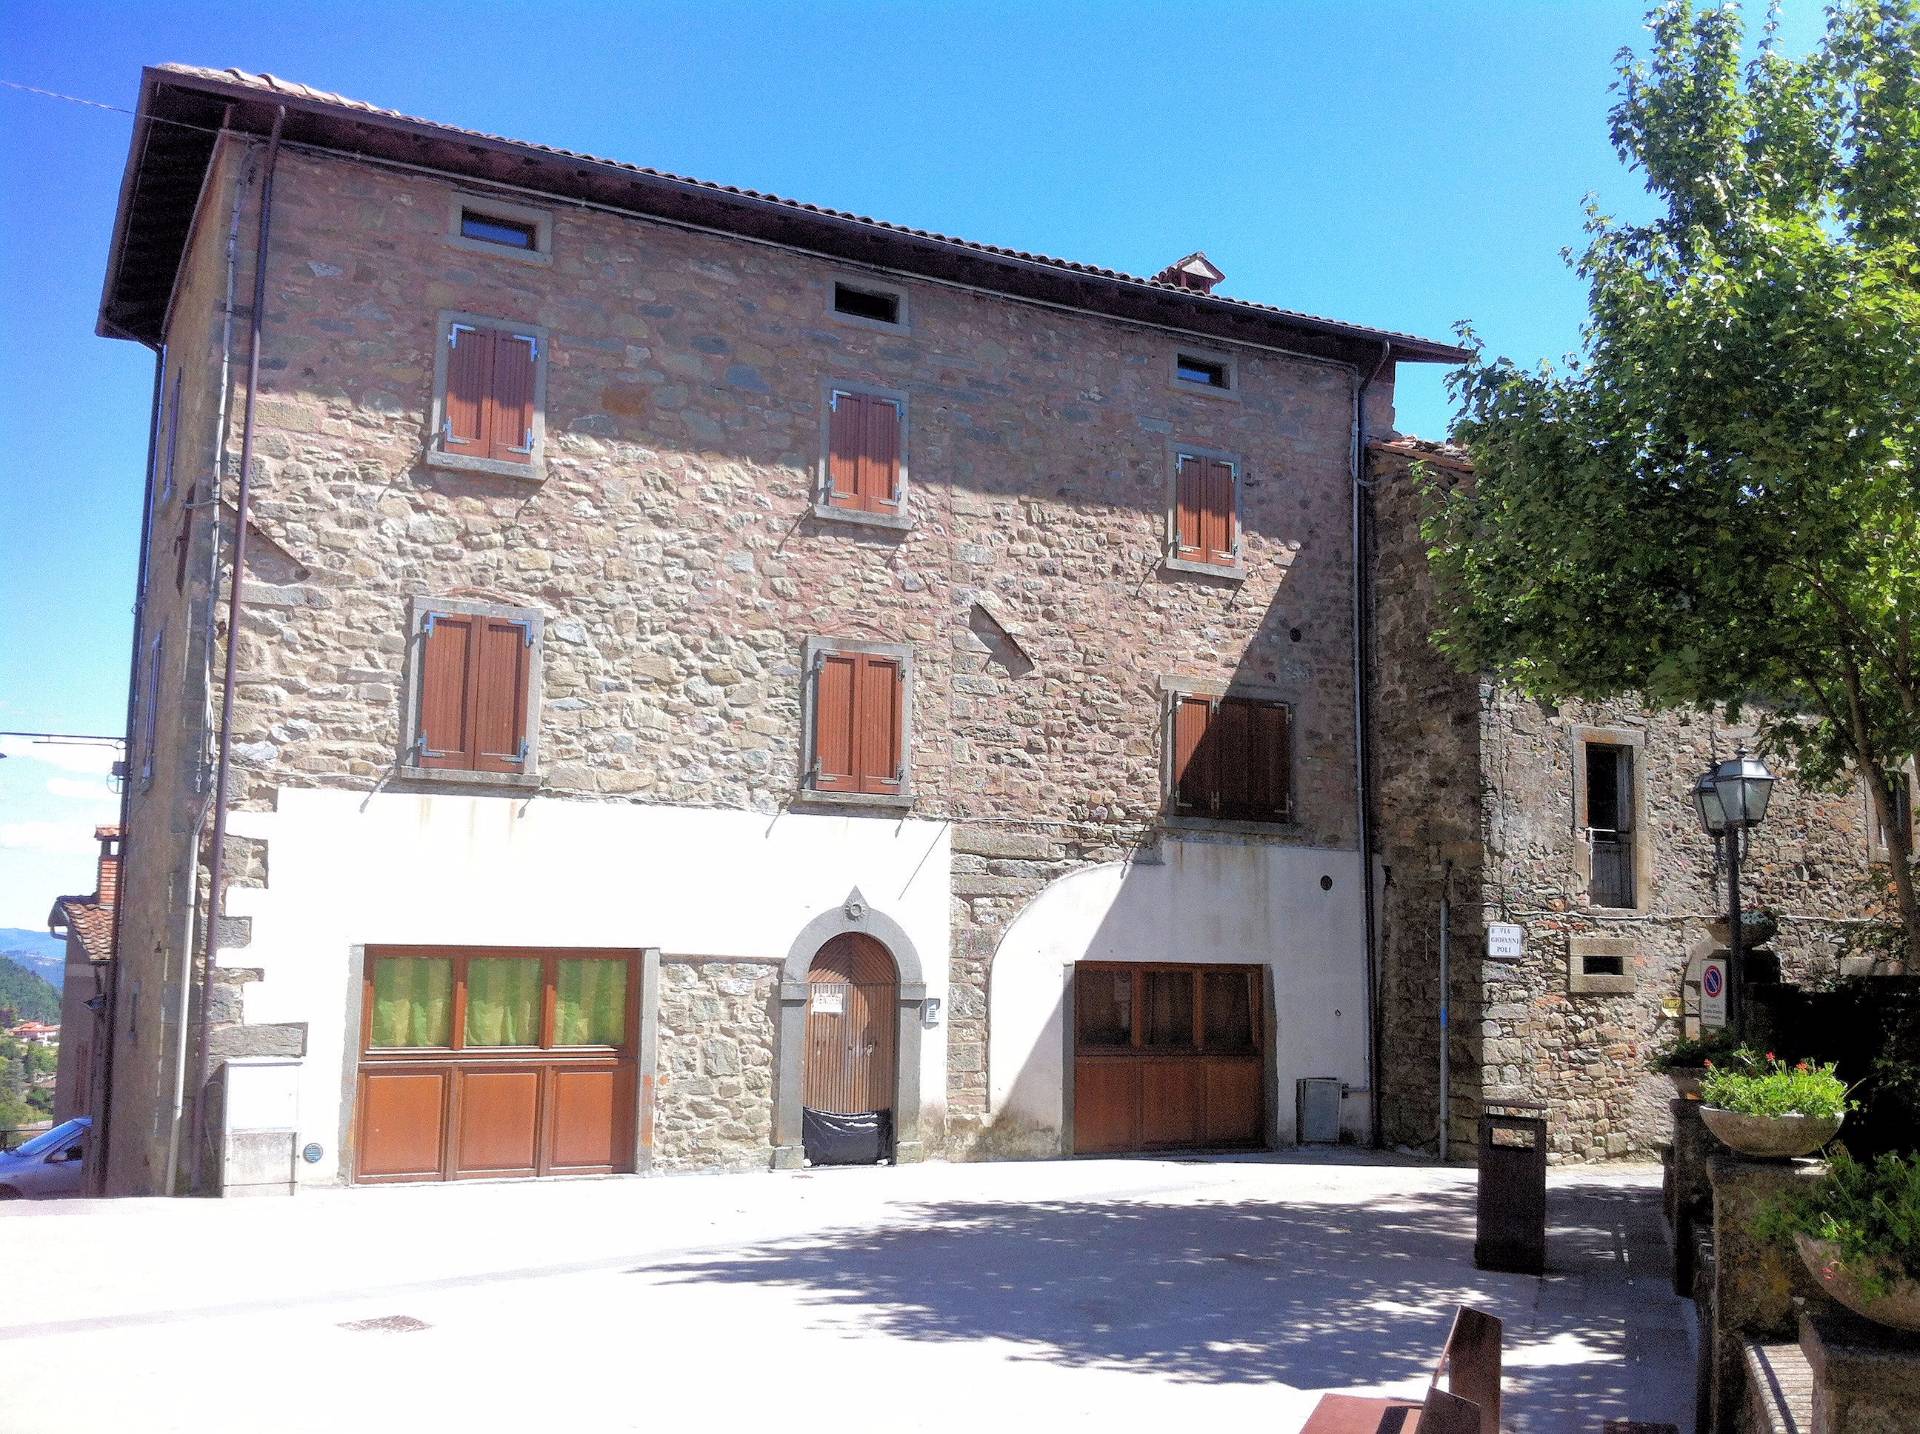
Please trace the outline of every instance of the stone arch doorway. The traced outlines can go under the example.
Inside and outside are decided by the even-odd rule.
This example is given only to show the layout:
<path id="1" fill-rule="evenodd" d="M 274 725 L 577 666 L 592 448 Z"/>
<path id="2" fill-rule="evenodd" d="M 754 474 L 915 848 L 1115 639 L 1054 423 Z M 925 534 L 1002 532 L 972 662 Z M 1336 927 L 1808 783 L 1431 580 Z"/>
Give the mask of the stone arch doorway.
<path id="1" fill-rule="evenodd" d="M 888 1025 L 891 1032 L 891 1157 L 897 1164 L 919 1160 L 925 1154 L 920 1132 L 922 1035 L 926 988 L 920 955 L 903 926 L 888 916 L 869 907 L 857 889 L 841 905 L 816 915 L 796 936 L 783 967 L 779 998 L 773 1164 L 780 1169 L 803 1165 L 810 1010 L 816 958 L 824 958 L 829 970 L 842 961 L 849 976 L 876 973 L 873 952 L 883 958 L 893 978 L 891 1018 L 887 1017 L 883 996 L 877 1003 L 869 992 L 868 1013 L 872 1026 Z M 860 936 L 861 942 L 841 944 L 840 937 Z"/>
<path id="2" fill-rule="evenodd" d="M 811 1164 L 870 1164 L 892 1159 L 894 1108 L 897 1088 L 898 974 L 892 958 L 880 941 L 865 933 L 849 932 L 832 937 L 813 958 L 807 977 L 806 1043 L 803 1055 L 803 1151 Z"/>

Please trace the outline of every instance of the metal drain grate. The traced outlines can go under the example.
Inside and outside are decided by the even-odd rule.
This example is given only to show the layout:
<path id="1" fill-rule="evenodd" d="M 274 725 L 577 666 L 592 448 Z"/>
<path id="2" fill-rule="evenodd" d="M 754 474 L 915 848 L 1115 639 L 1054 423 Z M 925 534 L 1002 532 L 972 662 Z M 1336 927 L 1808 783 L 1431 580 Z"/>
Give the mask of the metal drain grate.
<path id="1" fill-rule="evenodd" d="M 402 1314 L 344 1322 L 338 1326 L 348 1331 L 411 1332 L 432 1328 L 429 1323 L 412 1316 Z"/>

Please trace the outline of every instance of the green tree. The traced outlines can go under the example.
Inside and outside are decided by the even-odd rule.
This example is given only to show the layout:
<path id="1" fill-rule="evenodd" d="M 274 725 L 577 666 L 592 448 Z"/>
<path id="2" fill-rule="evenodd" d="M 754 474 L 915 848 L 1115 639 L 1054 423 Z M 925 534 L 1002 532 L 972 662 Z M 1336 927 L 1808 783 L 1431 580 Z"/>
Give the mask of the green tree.
<path id="1" fill-rule="evenodd" d="M 1910 839 L 1892 822 L 1890 775 L 1920 747 L 1920 661 L 1913 634 L 1920 598 L 1920 14 L 1912 0 L 1847 0 L 1830 8 L 1823 41 L 1804 58 L 1780 54 L 1771 12 L 1754 60 L 1743 65 L 1740 11 L 1671 4 L 1652 12 L 1650 54 L 1622 53 L 1610 134 L 1622 161 L 1642 173 L 1656 212 L 1645 223 L 1620 220 L 1588 200 L 1587 249 L 1574 265 L 1590 287 L 1580 353 L 1532 372 L 1479 355 L 1453 377 L 1463 416 L 1453 435 L 1474 457 L 1475 481 L 1448 491 L 1433 483 L 1426 533 L 1442 596 L 1441 646 L 1468 668 L 1491 671 L 1544 700 L 1640 695 L 1663 707 L 1723 705 L 1758 717 L 1764 750 L 1788 759 L 1813 783 L 1863 780 L 1890 841 L 1890 891 L 1910 969 L 1920 970 L 1920 928 Z"/>

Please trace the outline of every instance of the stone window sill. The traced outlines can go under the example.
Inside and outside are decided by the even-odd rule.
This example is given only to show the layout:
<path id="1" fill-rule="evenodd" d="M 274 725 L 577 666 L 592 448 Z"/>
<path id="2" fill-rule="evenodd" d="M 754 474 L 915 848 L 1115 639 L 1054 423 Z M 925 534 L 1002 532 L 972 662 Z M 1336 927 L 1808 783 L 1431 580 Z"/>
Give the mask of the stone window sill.
<path id="1" fill-rule="evenodd" d="M 452 246 L 468 252 L 509 259 L 519 263 L 545 267 L 551 265 L 552 257 L 550 253 L 537 249 L 520 249 L 509 245 L 482 240 L 476 240 L 457 233 L 446 236 Z"/>
<path id="2" fill-rule="evenodd" d="M 1175 833 L 1252 835 L 1296 839 L 1307 835 L 1305 828 L 1298 821 L 1266 822 L 1181 815 L 1167 815 L 1162 820 L 1161 825 L 1164 830 Z"/>
<path id="3" fill-rule="evenodd" d="M 1162 569 L 1164 573 L 1175 573 L 1209 577 L 1235 583 L 1245 582 L 1248 574 L 1244 561 L 1237 561 L 1229 566 L 1167 556 L 1163 560 Z"/>
<path id="4" fill-rule="evenodd" d="M 861 807 L 890 811 L 905 811 L 912 807 L 915 797 L 910 790 L 894 795 L 885 795 L 860 793 L 822 792 L 804 789 L 794 797 L 793 805 L 802 808 L 817 806 L 838 808 Z"/>
<path id="5" fill-rule="evenodd" d="M 454 768 L 425 768 L 404 764 L 396 771 L 395 780 L 415 784 L 532 792 L 540 789 L 541 777 L 537 771 L 521 772 L 485 772 Z"/>
<path id="6" fill-rule="evenodd" d="M 825 521 L 853 526 L 874 528 L 903 532 L 911 529 L 914 525 L 912 516 L 904 511 L 905 497 L 903 492 L 900 513 L 891 514 L 837 507 L 816 499 L 813 510 L 815 517 Z"/>
<path id="7" fill-rule="evenodd" d="M 544 459 L 537 453 L 528 464 L 450 454 L 436 447 L 427 451 L 425 460 L 428 466 L 453 471 L 479 473 L 512 478 L 535 483 L 545 480 Z"/>

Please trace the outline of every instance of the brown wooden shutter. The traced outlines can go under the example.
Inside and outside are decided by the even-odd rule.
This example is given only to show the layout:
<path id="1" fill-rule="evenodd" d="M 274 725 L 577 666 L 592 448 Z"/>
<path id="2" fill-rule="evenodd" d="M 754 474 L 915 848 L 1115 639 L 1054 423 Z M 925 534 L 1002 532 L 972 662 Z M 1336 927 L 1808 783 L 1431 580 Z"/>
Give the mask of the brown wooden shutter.
<path id="1" fill-rule="evenodd" d="M 192 537 L 194 506 L 197 499 L 198 488 L 196 483 L 188 492 L 182 507 L 179 532 L 175 540 L 176 555 L 176 592 L 183 592 L 187 574 Z"/>
<path id="2" fill-rule="evenodd" d="M 892 401 L 868 395 L 865 399 L 865 433 L 860 474 L 861 506 L 869 511 L 890 511 L 898 507 L 900 411 Z"/>
<path id="3" fill-rule="evenodd" d="M 489 618 L 475 621 L 470 731 L 473 735 L 470 766 L 478 771 L 517 772 L 526 770 L 528 682 L 531 650 L 529 626 L 517 621 Z"/>
<path id="4" fill-rule="evenodd" d="M 855 702 L 859 663 L 857 655 L 829 652 L 818 655 L 815 679 L 812 778 L 813 789 L 825 792 L 851 792 L 859 790 L 856 768 Z"/>
<path id="5" fill-rule="evenodd" d="M 1209 744 L 1213 749 L 1215 773 L 1215 814 L 1228 819 L 1248 819 L 1251 815 L 1251 773 L 1249 769 L 1252 741 L 1252 721 L 1251 704 L 1233 699 L 1222 699 L 1215 706 L 1209 731 Z"/>
<path id="6" fill-rule="evenodd" d="M 538 341 L 532 336 L 503 331 L 493 334 L 494 348 L 491 386 L 490 440 L 488 456 L 500 461 L 530 463 L 534 420 L 534 394 Z"/>
<path id="7" fill-rule="evenodd" d="M 1249 800 L 1256 819 L 1285 820 L 1291 816 L 1290 776 L 1290 711 L 1285 705 L 1277 703 L 1253 704 L 1252 744 L 1248 765 L 1250 773 Z"/>
<path id="8" fill-rule="evenodd" d="M 829 422 L 828 480 L 826 498 L 829 505 L 863 511 L 892 512 L 899 508 L 900 442 L 900 410 L 893 401 L 872 395 L 838 392 L 832 395 Z"/>
<path id="9" fill-rule="evenodd" d="M 1202 517 L 1207 466 L 1205 460 L 1184 455 L 1179 458 L 1176 479 L 1176 556 L 1184 560 L 1204 561 Z"/>
<path id="10" fill-rule="evenodd" d="M 857 671 L 856 719 L 858 791 L 879 795 L 892 795 L 901 791 L 903 774 L 902 748 L 904 680 L 901 664 L 894 658 L 862 654 Z"/>
<path id="11" fill-rule="evenodd" d="M 832 407 L 829 419 L 828 491 L 826 496 L 830 507 L 860 508 L 859 471 L 864 442 L 864 409 L 856 395 L 837 393 L 832 396 Z"/>
<path id="12" fill-rule="evenodd" d="M 476 619 L 463 615 L 429 613 L 423 637 L 415 757 L 420 767 L 465 768 L 470 766 L 469 674 L 471 641 Z"/>
<path id="13" fill-rule="evenodd" d="M 462 324 L 453 324 L 444 339 L 448 347 L 441 442 L 445 451 L 481 457 L 490 456 L 492 441 L 490 414 L 495 346 L 495 331 Z"/>
<path id="14" fill-rule="evenodd" d="M 1212 703 L 1205 697 L 1181 696 L 1175 702 L 1173 730 L 1173 776 L 1178 810 L 1204 813 L 1212 810 L 1216 788 L 1214 776 L 1214 745 L 1207 740 L 1212 713 Z"/>
<path id="15" fill-rule="evenodd" d="M 1205 475 L 1202 495 L 1201 536 L 1202 557 L 1205 562 L 1227 565 L 1235 561 L 1235 485 L 1233 465 L 1215 460 L 1204 460 L 1201 465 Z"/>

